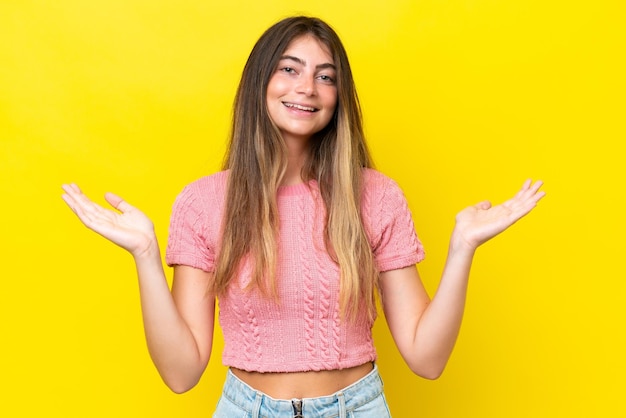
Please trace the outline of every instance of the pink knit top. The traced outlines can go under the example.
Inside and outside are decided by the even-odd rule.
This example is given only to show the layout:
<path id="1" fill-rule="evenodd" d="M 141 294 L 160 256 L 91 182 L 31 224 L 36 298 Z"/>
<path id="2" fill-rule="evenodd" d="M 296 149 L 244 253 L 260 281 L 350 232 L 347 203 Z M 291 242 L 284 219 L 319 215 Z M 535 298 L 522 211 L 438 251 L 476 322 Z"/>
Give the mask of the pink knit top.
<path id="1" fill-rule="evenodd" d="M 330 370 L 356 366 L 377 359 L 372 337 L 372 323 L 362 311 L 355 322 L 340 318 L 339 295 L 339 269 L 326 252 L 323 237 L 323 206 L 314 180 L 308 184 L 281 187 L 277 195 L 280 220 L 279 257 L 277 270 L 279 301 L 263 296 L 257 290 L 243 291 L 249 280 L 250 269 L 244 265 L 240 276 L 219 300 L 219 319 L 225 342 L 222 360 L 225 365 L 256 372 L 286 372 Z M 176 199 L 171 220 L 166 257 L 167 265 L 187 265 L 209 272 L 214 271 L 214 263 L 218 254 L 228 172 L 224 171 L 198 180 L 187 186 Z M 424 259 L 424 251 L 416 233 L 404 195 L 395 182 L 374 170 L 368 169 L 364 173 L 364 191 L 362 203 L 362 216 L 379 271 L 387 271 L 412 265 Z"/>

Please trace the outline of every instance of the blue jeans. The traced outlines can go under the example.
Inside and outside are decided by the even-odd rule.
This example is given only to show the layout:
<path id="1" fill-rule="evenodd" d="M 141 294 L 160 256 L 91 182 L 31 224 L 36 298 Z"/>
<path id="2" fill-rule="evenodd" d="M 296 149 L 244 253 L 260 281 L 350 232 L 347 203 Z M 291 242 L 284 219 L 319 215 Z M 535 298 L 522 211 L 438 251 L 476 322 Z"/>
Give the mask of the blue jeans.
<path id="1" fill-rule="evenodd" d="M 343 389 L 331 395 L 321 397 L 286 400 L 274 399 L 261 392 L 254 389 L 240 380 L 229 369 L 222 395 L 212 418 L 272 418 L 277 417 L 330 418 L 334 417 L 345 418 L 382 418 L 391 417 L 383 391 L 383 384 L 375 364 L 374 369 L 367 375 L 358 381 Z"/>

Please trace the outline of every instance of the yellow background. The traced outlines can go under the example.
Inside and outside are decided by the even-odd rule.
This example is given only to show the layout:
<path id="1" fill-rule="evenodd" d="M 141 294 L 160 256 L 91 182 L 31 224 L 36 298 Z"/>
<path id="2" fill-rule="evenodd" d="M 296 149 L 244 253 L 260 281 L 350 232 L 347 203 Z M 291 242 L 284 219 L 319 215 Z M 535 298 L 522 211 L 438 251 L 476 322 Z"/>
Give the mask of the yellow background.
<path id="1" fill-rule="evenodd" d="M 2 284 L 0 294 L 0 417 L 207 417 L 214 408 L 225 371 L 220 360 L 221 336 L 200 386 L 181 396 L 170 394 L 150 362 L 143 338 L 136 281 L 130 256 L 82 227 L 60 198 L 62 182 L 76 182 L 100 203 L 104 191 L 116 191 L 152 217 L 164 248 L 172 200 L 186 183 L 219 168 L 229 127 L 232 98 L 247 54 L 262 31 L 281 17 L 299 12 L 321 16 L 336 28 L 348 49 L 362 101 L 368 137 L 379 169 L 397 180 L 405 191 L 429 257 L 419 268 L 430 293 L 435 292 L 455 212 L 486 197 L 497 203 L 515 192 L 526 177 L 544 179 L 548 195 L 534 214 L 479 250 L 473 271 L 466 314 L 459 341 L 444 376 L 434 383 L 412 375 L 399 357 L 382 321 L 378 321 L 375 334 L 388 398 L 395 417 L 612 417 L 624 414 L 625 337 L 624 228 L 625 11 L 622 1 L 362 0 L 353 2 L 84 0 L 38 1 L 0 1 L 0 171 Z"/>

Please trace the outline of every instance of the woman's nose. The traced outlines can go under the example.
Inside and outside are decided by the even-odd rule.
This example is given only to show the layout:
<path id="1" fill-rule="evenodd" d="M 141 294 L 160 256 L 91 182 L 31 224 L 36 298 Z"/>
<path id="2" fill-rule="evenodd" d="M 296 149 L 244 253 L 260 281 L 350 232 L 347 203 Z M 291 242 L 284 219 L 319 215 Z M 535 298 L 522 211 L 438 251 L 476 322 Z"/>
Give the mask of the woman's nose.
<path id="1" fill-rule="evenodd" d="M 299 93 L 305 94 L 307 96 L 312 96 L 316 94 L 316 88 L 315 81 L 314 77 L 303 74 L 298 80 L 297 91 Z"/>

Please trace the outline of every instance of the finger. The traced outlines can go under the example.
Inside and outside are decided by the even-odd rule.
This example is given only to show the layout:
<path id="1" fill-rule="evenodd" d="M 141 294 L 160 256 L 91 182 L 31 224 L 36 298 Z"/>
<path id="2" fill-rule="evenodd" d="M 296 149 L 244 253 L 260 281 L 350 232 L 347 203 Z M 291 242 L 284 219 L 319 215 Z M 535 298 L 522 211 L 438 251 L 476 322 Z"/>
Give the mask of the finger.
<path id="1" fill-rule="evenodd" d="M 71 196 L 76 203 L 84 206 L 85 205 L 92 202 L 81 190 L 76 184 L 65 185 L 62 185 L 63 190 L 65 191 L 67 195 Z"/>
<path id="2" fill-rule="evenodd" d="M 542 183 L 538 181 L 538 184 L 534 184 L 528 191 L 521 196 L 517 196 L 510 202 L 511 208 L 516 215 L 515 216 L 521 217 L 527 214 L 537 206 L 538 201 L 544 197 L 546 193 L 538 190 Z"/>
<path id="3" fill-rule="evenodd" d="M 74 195 L 80 192 L 79 189 L 77 192 L 77 186 L 76 186 L 72 184 L 62 184 L 61 187 L 66 194 L 70 195 Z"/>
<path id="4" fill-rule="evenodd" d="M 530 199 L 535 201 L 535 197 L 538 193 L 538 191 L 543 184 L 543 183 L 540 179 L 533 184 L 531 179 L 527 179 L 524 183 L 522 187 L 514 197 L 513 200 L 526 201 Z M 541 198 L 543 195 L 541 193 Z"/>
<path id="5" fill-rule="evenodd" d="M 62 198 L 69 207 L 80 220 L 84 224 L 88 226 L 90 225 L 92 216 L 91 218 L 88 211 L 84 210 L 84 206 L 76 200 L 72 194 L 66 193 L 61 196 Z"/>
<path id="6" fill-rule="evenodd" d="M 534 183 L 534 184 L 531 188 L 531 193 L 532 191 L 533 195 L 541 195 L 542 198 L 545 194 L 545 192 L 541 191 L 539 191 L 540 189 L 543 185 L 543 181 L 539 180 Z"/>
<path id="7" fill-rule="evenodd" d="M 66 193 L 61 196 L 64 201 L 68 206 L 71 210 L 75 212 L 75 202 L 71 195 L 70 195 Z"/>
<path id="8" fill-rule="evenodd" d="M 82 190 L 79 187 L 79 186 L 74 183 L 69 183 L 71 184 L 63 184 L 62 186 L 63 190 L 70 194 L 75 195 L 83 194 Z"/>
<path id="9" fill-rule="evenodd" d="M 101 206 L 90 200 L 87 196 L 83 194 L 79 187 L 75 184 L 61 185 L 65 193 L 62 197 L 66 203 L 85 225 L 89 226 L 98 221 L 98 219 L 106 218 L 109 211 Z"/>
<path id="10" fill-rule="evenodd" d="M 489 210 L 487 209 L 491 208 L 491 202 L 486 200 L 487 201 L 482 201 L 473 206 L 476 207 L 474 208 L 481 210 Z"/>
<path id="11" fill-rule="evenodd" d="M 119 196 L 110 192 L 106 192 L 105 197 L 106 201 L 119 211 L 123 213 L 127 212 L 133 208 L 135 208 Z"/>
<path id="12" fill-rule="evenodd" d="M 545 196 L 545 192 L 540 190 L 544 183 L 540 180 L 538 180 L 528 188 L 528 190 L 523 194 L 522 199 L 525 201 L 531 202 L 534 206 L 539 200 Z"/>
<path id="13" fill-rule="evenodd" d="M 70 208 L 76 213 L 81 210 L 80 208 L 85 206 L 86 197 L 85 197 L 77 186 L 73 184 L 65 184 L 61 186 L 65 193 L 62 196 L 63 199 Z"/>
<path id="14" fill-rule="evenodd" d="M 69 186 L 71 189 L 77 193 L 82 194 L 82 191 L 78 185 L 74 183 L 71 183 Z"/>

